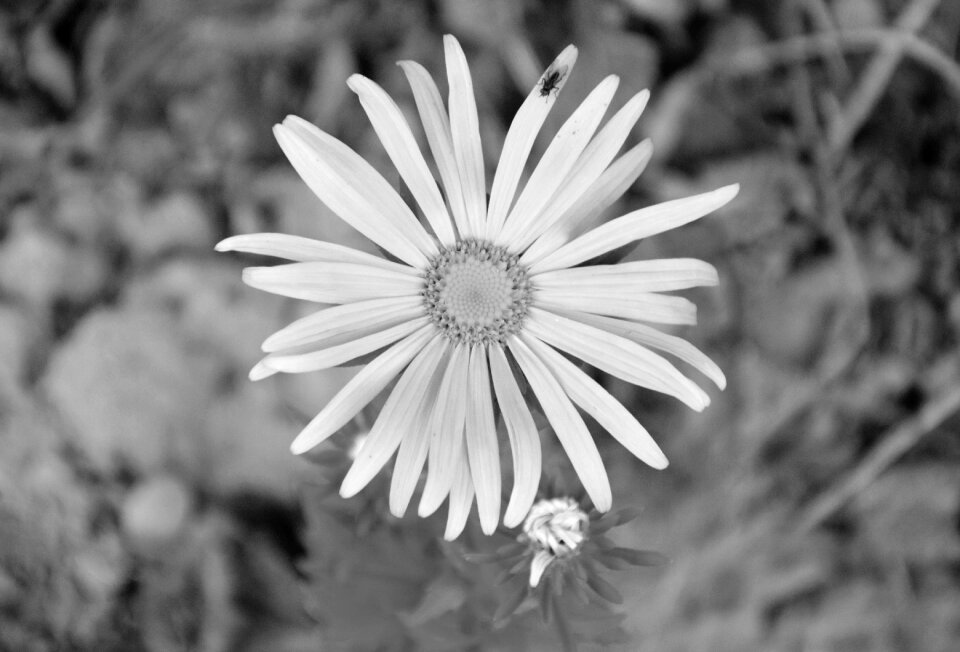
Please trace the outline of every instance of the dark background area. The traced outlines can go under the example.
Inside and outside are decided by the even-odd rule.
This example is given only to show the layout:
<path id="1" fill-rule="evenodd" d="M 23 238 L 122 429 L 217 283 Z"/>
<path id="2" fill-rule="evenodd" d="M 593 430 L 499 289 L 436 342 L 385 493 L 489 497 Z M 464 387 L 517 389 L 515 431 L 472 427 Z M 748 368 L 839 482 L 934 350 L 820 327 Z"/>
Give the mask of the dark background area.
<path id="1" fill-rule="evenodd" d="M 262 339 L 306 309 L 241 285 L 241 259 L 213 253 L 213 244 L 229 234 L 274 230 L 372 248 L 317 201 L 282 156 L 270 127 L 292 112 L 346 141 L 394 181 L 397 177 L 344 80 L 359 71 L 386 87 L 417 127 L 413 100 L 395 60 L 420 60 L 445 88 L 441 35 L 456 33 L 471 62 L 488 165 L 494 166 L 511 116 L 548 62 L 569 42 L 580 47 L 580 59 L 542 135 L 538 150 L 593 85 L 612 72 L 622 77 L 613 112 L 635 91 L 650 87 L 653 98 L 633 137 L 654 139 L 652 165 L 616 207 L 619 212 L 739 181 L 742 193 L 727 208 L 690 226 L 641 243 L 628 257 L 695 256 L 720 268 L 721 287 L 689 293 L 700 304 L 700 325 L 680 331 L 718 361 L 730 383 L 704 414 L 611 379 L 603 380 L 654 434 L 673 463 L 666 472 L 647 469 L 606 436 L 598 437 L 618 506 L 640 506 L 642 516 L 614 533 L 621 545 L 664 551 L 671 561 L 662 567 L 609 575 L 625 597 L 621 611 L 628 642 L 604 649 L 679 651 L 952 651 L 960 644 L 960 3 L 951 0 L 625 0 L 205 1 L 7 0 L 0 3 L 0 650 L 553 650 L 555 634 L 529 609 L 499 630 L 488 626 L 497 593 L 478 590 L 458 552 L 489 546 L 473 523 L 456 545 L 439 545 L 443 520 L 383 519 L 386 486 L 376 483 L 350 502 L 327 496 L 350 438 L 347 432 L 314 463 L 288 454 L 288 443 L 355 369 L 247 382 Z"/>

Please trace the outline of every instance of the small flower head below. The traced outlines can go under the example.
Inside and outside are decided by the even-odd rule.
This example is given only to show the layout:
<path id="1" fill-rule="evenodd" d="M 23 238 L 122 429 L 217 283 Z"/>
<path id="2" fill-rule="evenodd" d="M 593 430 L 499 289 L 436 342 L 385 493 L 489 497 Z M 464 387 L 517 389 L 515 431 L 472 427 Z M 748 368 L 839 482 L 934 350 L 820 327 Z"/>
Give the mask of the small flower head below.
<path id="1" fill-rule="evenodd" d="M 528 542 L 534 554 L 531 564 L 529 582 L 531 587 L 537 586 L 545 570 L 558 559 L 562 560 L 577 554 L 586 536 L 589 525 L 589 517 L 580 507 L 577 501 L 568 497 L 541 500 L 534 504 L 523 525 L 523 531 L 518 540 Z"/>

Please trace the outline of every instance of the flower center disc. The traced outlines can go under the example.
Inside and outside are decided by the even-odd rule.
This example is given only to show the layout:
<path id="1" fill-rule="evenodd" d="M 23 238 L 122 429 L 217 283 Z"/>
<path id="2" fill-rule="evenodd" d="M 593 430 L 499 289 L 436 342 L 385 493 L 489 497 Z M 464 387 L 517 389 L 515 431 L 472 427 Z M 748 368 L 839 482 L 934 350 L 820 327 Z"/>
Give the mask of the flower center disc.
<path id="1" fill-rule="evenodd" d="M 508 253 L 502 248 L 481 241 L 465 240 L 442 252 L 435 257 L 427 271 L 424 298 L 427 313 L 446 336 L 456 343 L 476 344 L 503 343 L 508 336 L 518 331 L 527 312 L 531 294 L 530 285 L 525 269 L 518 263 L 517 257 Z"/>

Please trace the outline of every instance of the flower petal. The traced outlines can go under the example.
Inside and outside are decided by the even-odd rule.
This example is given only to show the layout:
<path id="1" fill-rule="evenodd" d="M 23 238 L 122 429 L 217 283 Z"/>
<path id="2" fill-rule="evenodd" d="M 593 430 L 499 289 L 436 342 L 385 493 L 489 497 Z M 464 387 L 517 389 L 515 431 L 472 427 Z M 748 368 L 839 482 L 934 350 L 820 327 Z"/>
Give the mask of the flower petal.
<path id="1" fill-rule="evenodd" d="M 639 239 L 654 235 L 694 221 L 723 206 L 735 197 L 740 185 L 734 184 L 709 192 L 681 199 L 665 202 L 632 212 L 602 225 L 568 243 L 530 267 L 531 274 L 573 266 Z"/>
<path id="2" fill-rule="evenodd" d="M 705 393 L 664 358 L 624 338 L 606 331 L 535 308 L 531 308 L 527 323 L 528 332 L 535 337 L 627 382 L 652 389 L 676 397 L 694 410 L 701 411 L 710 403 L 709 397 Z"/>
<path id="3" fill-rule="evenodd" d="M 619 84 L 619 78 L 612 74 L 602 81 L 587 97 L 561 127 L 541 158 L 508 216 L 501 231 L 494 236 L 494 241 L 503 246 L 513 246 L 520 241 L 531 222 L 531 216 L 536 216 L 553 196 L 588 144 L 605 112 Z"/>
<path id="4" fill-rule="evenodd" d="M 484 162 L 479 130 L 479 125 L 471 75 L 464 53 L 457 39 L 451 35 L 444 35 L 444 41 L 449 91 L 449 108 L 451 132 L 456 162 L 459 172 L 467 217 L 467 230 L 461 233 L 462 237 L 482 236 L 486 213 L 486 191 Z"/>
<path id="5" fill-rule="evenodd" d="M 278 257 L 299 262 L 342 262 L 368 265 L 392 271 L 414 275 L 420 275 L 422 271 L 409 266 L 393 262 L 365 252 L 341 245 L 298 236 L 276 233 L 256 233 L 233 236 L 225 239 L 216 245 L 215 249 L 220 252 L 233 251 Z"/>
<path id="6" fill-rule="evenodd" d="M 402 375 L 385 403 L 354 461 L 341 484 L 340 495 L 345 498 L 352 497 L 365 487 L 393 455 L 404 436 L 408 436 L 421 411 L 440 361 L 448 346 L 445 338 L 439 335 L 423 348 Z"/>
<path id="7" fill-rule="evenodd" d="M 469 348 L 462 344 L 457 344 L 451 355 L 439 389 L 436 403 L 429 429 L 431 435 L 428 474 L 417 513 L 424 518 L 436 511 L 450 492 L 464 443 L 463 441 L 469 388 Z"/>
<path id="8" fill-rule="evenodd" d="M 336 394 L 316 417 L 304 428 L 291 445 L 291 451 L 298 455 L 308 451 L 337 431 L 351 419 L 365 406 L 427 345 L 428 341 L 442 339 L 433 326 L 428 325 L 391 347 L 365 366 Z"/>
<path id="9" fill-rule="evenodd" d="M 379 298 L 419 295 L 424 283 L 423 278 L 370 266 L 350 263 L 304 262 L 286 264 L 269 267 L 249 267 L 243 270 L 243 281 L 252 287 L 284 296 L 323 303 L 344 303 Z"/>
<path id="10" fill-rule="evenodd" d="M 406 321 L 381 331 L 366 335 L 350 341 L 323 349 L 307 353 L 287 355 L 273 354 L 266 357 L 261 363 L 268 367 L 284 373 L 302 373 L 320 370 L 343 364 L 349 361 L 387 346 L 409 335 L 431 322 L 428 316 L 423 316 L 416 319 Z"/>
<path id="11" fill-rule="evenodd" d="M 501 345 L 495 345 L 490 348 L 490 366 L 497 401 L 504 419 L 511 447 L 514 473 L 514 487 L 503 520 L 505 527 L 515 527 L 523 521 L 535 500 L 541 473 L 541 451 L 539 434 L 529 408 L 526 404 Z"/>
<path id="12" fill-rule="evenodd" d="M 536 296 L 536 305 L 551 310 L 577 310 L 585 312 L 608 315 L 648 322 L 670 324 L 691 325 L 696 323 L 696 306 L 687 298 L 653 293 L 632 293 L 628 290 L 613 291 L 617 288 L 603 287 L 603 292 L 592 293 L 576 289 L 566 290 L 549 288 L 538 290 Z"/>
<path id="13" fill-rule="evenodd" d="M 721 369 L 704 353 L 682 338 L 665 333 L 649 326 L 615 318 L 578 312 L 560 312 L 564 316 L 597 327 L 633 341 L 640 345 L 660 350 L 670 354 L 689 364 L 709 378 L 721 389 L 726 388 L 726 379 Z"/>
<path id="14" fill-rule="evenodd" d="M 441 194 L 407 122 L 398 106 L 380 86 L 362 75 L 354 74 L 348 79 L 348 86 L 359 96 L 361 103 L 385 149 L 440 241 L 447 246 L 453 245 L 455 241 L 454 231 Z"/>
<path id="15" fill-rule="evenodd" d="M 273 334 L 265 340 L 262 347 L 265 352 L 275 352 L 300 346 L 326 344 L 332 339 L 342 336 L 347 336 L 359 331 L 377 330 L 404 321 L 411 320 L 423 314 L 423 302 L 420 296 L 406 296 L 373 299 L 335 306 L 318 311 L 294 322 Z"/>
<path id="16" fill-rule="evenodd" d="M 719 281 L 717 270 L 710 264 L 700 260 L 676 258 L 639 261 L 608 265 L 595 265 L 550 271 L 534 276 L 532 280 L 537 288 L 565 289 L 587 293 L 603 292 L 612 286 L 633 292 L 661 292 L 687 289 L 692 287 L 717 285 Z"/>
<path id="17" fill-rule="evenodd" d="M 471 351 L 469 366 L 469 384 L 472 395 L 468 400 L 467 405 L 465 440 L 473 483 L 475 488 L 479 515 L 482 531 L 489 536 L 495 531 L 499 521 L 501 496 L 501 477 L 499 459 L 499 451 L 490 390 L 490 380 L 485 345 L 474 345 Z"/>
<path id="18" fill-rule="evenodd" d="M 565 84 L 576 61 L 578 52 L 576 47 L 569 45 L 556 58 L 544 72 L 515 115 L 506 136 L 491 189 L 486 228 L 486 237 L 490 238 L 499 231 L 508 213 L 529 154 L 544 121 L 554 105 L 560 91 Z M 559 75 L 552 90 L 543 95 L 542 90 L 547 78 Z"/>
<path id="19" fill-rule="evenodd" d="M 474 486 L 465 448 L 461 453 L 461 457 L 456 469 L 455 479 L 450 492 L 448 508 L 448 518 L 444 535 L 444 540 L 451 541 L 457 538 L 462 532 L 468 519 L 474 496 Z"/>
<path id="20" fill-rule="evenodd" d="M 596 137 L 589 143 L 551 199 L 538 214 L 526 222 L 522 231 L 513 242 L 518 250 L 524 249 L 550 226 L 557 221 L 574 202 L 583 195 L 607 168 L 623 145 L 643 111 L 649 98 L 649 92 L 645 90 L 635 95 L 611 118 Z"/>
<path id="21" fill-rule="evenodd" d="M 530 266 L 586 230 L 602 213 L 626 192 L 645 168 L 651 157 L 653 149 L 650 140 L 645 140 L 629 150 L 614 162 L 581 194 L 523 254 L 520 261 L 525 265 Z"/>
<path id="22" fill-rule="evenodd" d="M 608 511 L 612 504 L 612 496 L 608 478 L 597 448 L 581 417 L 554 376 L 533 352 L 517 336 L 511 336 L 508 344 L 546 415 L 589 496 L 598 510 L 602 512 Z"/>
<path id="23" fill-rule="evenodd" d="M 466 232 L 467 218 L 461 181 L 453 146 L 450 124 L 443 101 L 433 79 L 423 66 L 413 61 L 400 61 L 398 63 L 406 75 L 412 91 L 430 148 L 446 193 L 446 198 L 458 229 L 462 233 Z"/>
<path id="24" fill-rule="evenodd" d="M 598 383 L 553 349 L 535 338 L 525 335 L 521 338 L 551 370 L 565 391 L 579 407 L 592 416 L 595 420 L 636 457 L 656 469 L 664 469 L 668 463 L 666 457 L 651 436 L 620 402 Z"/>
<path id="25" fill-rule="evenodd" d="M 544 573 L 548 567 L 555 559 L 554 555 L 545 550 L 540 550 L 536 552 L 531 561 L 530 569 L 529 586 L 533 588 L 537 587 Z"/>

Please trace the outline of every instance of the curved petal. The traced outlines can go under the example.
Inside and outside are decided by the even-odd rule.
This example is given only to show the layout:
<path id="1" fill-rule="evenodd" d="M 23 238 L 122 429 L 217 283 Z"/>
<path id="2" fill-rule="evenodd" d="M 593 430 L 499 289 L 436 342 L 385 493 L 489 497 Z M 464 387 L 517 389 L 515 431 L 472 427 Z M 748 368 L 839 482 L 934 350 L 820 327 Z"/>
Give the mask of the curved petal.
<path id="1" fill-rule="evenodd" d="M 384 405 L 347 474 L 341 484 L 340 495 L 345 498 L 353 496 L 365 487 L 393 455 L 403 437 L 408 436 L 421 411 L 440 361 L 448 346 L 446 339 L 441 336 L 435 338 L 421 350 L 403 373 Z"/>
<path id="2" fill-rule="evenodd" d="M 608 478 L 597 448 L 581 417 L 554 376 L 533 352 L 517 336 L 511 336 L 508 344 L 546 415 L 589 496 L 598 510 L 602 512 L 608 511 L 612 504 L 612 495 Z"/>
<path id="3" fill-rule="evenodd" d="M 636 457 L 656 469 L 664 469 L 668 463 L 665 455 L 647 431 L 630 413 L 623 405 L 598 383 L 553 349 L 535 338 L 525 334 L 522 339 L 551 370 L 565 391 L 578 406 L 593 417 L 596 421 Z"/>
<path id="4" fill-rule="evenodd" d="M 291 445 L 291 451 L 298 455 L 306 452 L 322 442 L 348 422 L 382 390 L 428 343 L 441 337 L 432 325 L 428 325 L 388 349 L 360 370 L 329 402 L 313 420 L 304 428 Z"/>
<path id="5" fill-rule="evenodd" d="M 702 260 L 677 258 L 639 261 L 608 265 L 596 265 L 556 270 L 536 275 L 531 279 L 537 288 L 565 289 L 571 291 L 581 291 L 589 294 L 602 293 L 609 289 L 612 285 L 632 292 L 660 292 L 680 290 L 701 286 L 715 286 L 720 282 L 716 268 Z"/>
<path id="6" fill-rule="evenodd" d="M 602 225 L 566 244 L 530 267 L 530 273 L 534 274 L 573 266 L 634 241 L 672 229 L 696 220 L 723 206 L 735 197 L 739 189 L 738 183 L 712 191 L 681 199 L 665 202 L 632 212 Z"/>
<path id="7" fill-rule="evenodd" d="M 468 519 L 474 496 L 474 487 L 466 452 L 465 448 L 461 453 L 461 457 L 456 467 L 455 479 L 451 489 L 448 507 L 448 518 L 444 535 L 444 540 L 451 541 L 457 538 L 462 532 Z"/>
<path id="8" fill-rule="evenodd" d="M 532 222 L 531 218 L 537 215 L 551 199 L 564 181 L 567 174 L 574 166 L 595 132 L 619 84 L 619 78 L 612 74 L 602 81 L 587 97 L 561 127 L 541 158 L 508 216 L 502 229 L 494 237 L 494 241 L 501 246 L 519 247 L 523 235 Z"/>
<path id="9" fill-rule="evenodd" d="M 469 366 L 469 385 L 472 396 L 468 399 L 466 420 L 465 439 L 471 473 L 476 494 L 479 515 L 482 531 L 489 536 L 495 531 L 499 521 L 501 496 L 501 477 L 499 459 L 499 450 L 490 389 L 490 380 L 487 361 L 486 349 L 485 345 L 474 345 L 471 351 Z"/>
<path id="10" fill-rule="evenodd" d="M 515 115 L 506 136 L 491 189 L 486 228 L 486 238 L 490 238 L 499 231 L 505 220 L 514 198 L 515 192 L 530 152 L 544 121 L 554 105 L 560 91 L 568 79 L 577 58 L 578 49 L 570 44 L 561 52 L 544 72 Z M 548 79 L 554 80 L 553 89 L 543 93 Z"/>
<path id="11" fill-rule="evenodd" d="M 322 303 L 344 303 L 379 298 L 418 295 L 424 284 L 423 278 L 369 266 L 350 263 L 304 262 L 286 264 L 269 267 L 250 267 L 243 270 L 242 280 L 252 287 L 284 296 Z"/>
<path id="12" fill-rule="evenodd" d="M 484 162 L 479 130 L 479 125 L 471 75 L 464 53 L 457 39 L 451 35 L 444 35 L 444 41 L 449 91 L 449 110 L 452 141 L 464 198 L 464 204 L 467 216 L 467 231 L 460 233 L 464 237 L 476 237 L 482 235 L 486 216 L 486 191 Z"/>
<path id="13" fill-rule="evenodd" d="M 453 245 L 455 241 L 453 228 L 441 194 L 405 118 L 397 105 L 381 87 L 362 75 L 354 74 L 348 80 L 348 86 L 359 96 L 361 103 L 385 149 L 440 241 L 447 246 Z"/>
<path id="14" fill-rule="evenodd" d="M 535 308 L 531 308 L 527 323 L 528 332 L 539 339 L 623 380 L 676 397 L 694 410 L 701 411 L 710 403 L 709 397 L 697 386 L 678 371 L 675 367 L 662 357 L 632 342 L 612 333 Z"/>
<path id="15" fill-rule="evenodd" d="M 338 216 L 369 239 L 408 264 L 421 269 L 427 264 L 427 257 L 437 253 L 436 245 L 407 207 L 410 219 L 397 221 L 396 217 L 406 215 L 402 212 L 386 212 L 380 204 L 387 202 L 382 193 L 378 193 L 379 184 L 368 185 L 364 188 L 357 188 L 363 182 L 350 174 L 350 168 L 340 165 L 325 153 L 310 145 L 302 136 L 285 125 L 275 125 L 274 131 L 277 141 L 298 173 L 316 195 Z"/>
<path id="16" fill-rule="evenodd" d="M 503 520 L 505 527 L 515 527 L 523 521 L 534 502 L 539 484 L 542 460 L 539 434 L 529 408 L 526 404 L 501 345 L 490 346 L 489 356 L 491 371 L 496 398 L 505 423 L 511 447 L 514 473 L 514 487 Z"/>
<path id="17" fill-rule="evenodd" d="M 560 310 L 577 310 L 585 312 L 621 317 L 640 321 L 666 324 L 689 325 L 695 324 L 697 315 L 695 304 L 683 297 L 651 293 L 632 293 L 628 291 L 613 292 L 609 287 L 603 294 L 574 290 L 560 290 L 548 288 L 536 292 L 536 305 L 551 311 Z"/>

